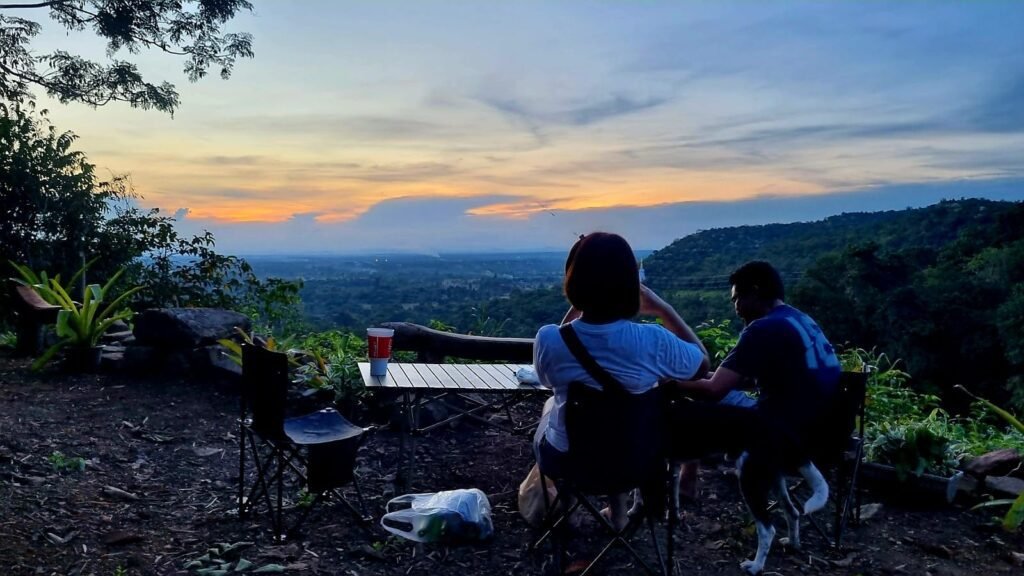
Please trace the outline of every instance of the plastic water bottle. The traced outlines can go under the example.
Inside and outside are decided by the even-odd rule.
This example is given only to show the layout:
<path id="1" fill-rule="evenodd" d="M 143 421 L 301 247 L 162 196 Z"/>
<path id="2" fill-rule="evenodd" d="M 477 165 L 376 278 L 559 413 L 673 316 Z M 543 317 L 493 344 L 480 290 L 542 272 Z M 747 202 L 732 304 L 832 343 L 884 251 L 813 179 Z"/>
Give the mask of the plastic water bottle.
<path id="1" fill-rule="evenodd" d="M 638 272 L 639 279 L 640 283 L 644 283 L 646 279 L 645 271 L 643 265 L 643 260 L 641 259 Z"/>

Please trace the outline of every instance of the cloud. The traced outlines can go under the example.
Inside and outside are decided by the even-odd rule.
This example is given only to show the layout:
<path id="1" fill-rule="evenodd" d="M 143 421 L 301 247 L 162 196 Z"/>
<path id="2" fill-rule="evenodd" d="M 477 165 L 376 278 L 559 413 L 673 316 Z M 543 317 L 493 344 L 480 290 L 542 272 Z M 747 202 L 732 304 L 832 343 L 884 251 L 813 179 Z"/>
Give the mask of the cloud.
<path id="1" fill-rule="evenodd" d="M 505 96 L 479 96 L 479 102 L 535 130 L 539 130 L 541 126 L 554 125 L 585 126 L 622 116 L 629 115 L 660 106 L 671 100 L 667 97 L 652 97 L 640 98 L 622 94 L 594 99 L 582 102 L 557 102 L 544 104 L 530 103 Z"/>
<path id="2" fill-rule="evenodd" d="M 981 197 L 1024 202 L 1024 178 L 997 180 L 968 180 L 940 183 L 917 183 L 853 189 L 827 195 L 793 197 L 775 193 L 740 201 L 677 202 L 645 207 L 624 207 L 578 210 L 542 210 L 516 219 L 484 214 L 487 208 L 505 203 L 530 201 L 521 197 L 497 194 L 468 198 L 407 197 L 385 201 L 348 222 L 324 222 L 316 212 L 297 214 L 282 223 L 245 223 L 227 224 L 190 218 L 179 224 L 188 231 L 209 228 L 215 232 L 220 252 L 241 254 L 300 253 L 414 252 L 419 253 L 566 250 L 580 233 L 601 229 L 622 234 L 638 249 L 657 249 L 698 230 L 718 227 L 816 220 L 840 213 L 899 209 L 929 205 L 946 198 Z"/>
<path id="3" fill-rule="evenodd" d="M 989 96 L 981 101 L 974 109 L 969 112 L 969 126 L 980 130 L 999 133 L 1014 132 L 1024 133 L 1024 74 L 1017 73 L 1011 76 L 998 78 L 994 83 L 994 88 Z"/>

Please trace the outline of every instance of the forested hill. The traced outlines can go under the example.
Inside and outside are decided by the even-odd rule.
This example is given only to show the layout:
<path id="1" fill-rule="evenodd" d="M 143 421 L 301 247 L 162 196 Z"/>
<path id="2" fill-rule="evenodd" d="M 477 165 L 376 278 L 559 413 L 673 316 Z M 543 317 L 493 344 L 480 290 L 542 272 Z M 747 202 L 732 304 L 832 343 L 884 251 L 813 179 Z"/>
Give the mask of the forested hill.
<path id="1" fill-rule="evenodd" d="M 876 213 L 842 214 L 818 222 L 726 228 L 700 232 L 677 241 L 645 258 L 646 282 L 677 309 L 690 324 L 728 320 L 736 331 L 741 327 L 730 305 L 728 277 L 733 269 L 751 259 L 769 260 L 785 274 L 787 301 L 812 315 L 835 345 L 882 351 L 914 376 L 915 385 L 953 399 L 952 385 L 964 384 L 1005 405 L 1024 411 L 1024 244 L 1024 203 L 971 200 L 944 201 L 926 208 Z M 556 286 L 545 290 L 527 291 L 487 304 L 486 311 L 509 335 L 530 336 L 540 324 L 557 321 L 567 304 Z"/>
<path id="2" fill-rule="evenodd" d="M 954 240 L 967 227 L 992 225 L 1000 214 L 1014 203 L 974 199 L 942 202 L 925 208 L 871 213 L 846 213 L 814 222 L 733 227 L 701 231 L 678 240 L 644 259 L 648 285 L 659 291 L 714 289 L 728 289 L 728 274 L 747 260 L 760 259 L 771 261 L 784 275 L 789 282 L 799 279 L 810 266 L 827 253 L 870 242 L 877 243 L 883 251 L 896 251 L 911 248 L 937 250 Z"/>

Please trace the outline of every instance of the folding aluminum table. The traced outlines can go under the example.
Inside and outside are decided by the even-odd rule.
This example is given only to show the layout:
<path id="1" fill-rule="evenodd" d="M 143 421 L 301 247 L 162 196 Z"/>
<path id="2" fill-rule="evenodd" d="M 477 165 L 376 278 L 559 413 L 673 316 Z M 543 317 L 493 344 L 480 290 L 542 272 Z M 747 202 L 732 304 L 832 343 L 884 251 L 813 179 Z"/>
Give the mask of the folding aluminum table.
<path id="1" fill-rule="evenodd" d="M 522 364 L 438 364 L 390 362 L 385 376 L 370 376 L 368 362 L 358 364 L 366 389 L 373 391 L 395 391 L 401 400 L 402 428 L 400 436 L 399 484 L 411 482 L 415 458 L 415 448 L 410 437 L 422 434 L 460 418 L 467 418 L 511 432 L 521 432 L 533 428 L 529 424 L 516 426 L 510 411 L 511 406 L 536 395 L 551 391 L 538 385 L 520 384 L 516 377 L 517 370 L 530 366 Z M 442 404 L 451 411 L 451 415 L 443 420 L 420 427 L 418 413 L 423 406 L 435 402 Z M 483 418 L 479 413 L 493 410 L 505 411 L 509 425 Z M 458 397 L 464 405 L 453 404 L 447 400 Z M 407 471 L 402 471 L 402 461 L 408 465 Z"/>

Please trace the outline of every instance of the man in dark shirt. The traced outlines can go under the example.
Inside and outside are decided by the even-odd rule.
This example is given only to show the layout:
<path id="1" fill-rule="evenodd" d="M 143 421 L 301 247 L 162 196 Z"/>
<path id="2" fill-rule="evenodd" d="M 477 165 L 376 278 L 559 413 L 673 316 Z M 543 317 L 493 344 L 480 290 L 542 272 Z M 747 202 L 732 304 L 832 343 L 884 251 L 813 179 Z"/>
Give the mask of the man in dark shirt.
<path id="1" fill-rule="evenodd" d="M 768 512 L 768 493 L 783 469 L 797 467 L 814 492 L 804 505 L 804 513 L 811 513 L 825 506 L 828 495 L 827 483 L 809 459 L 816 435 L 836 390 L 840 373 L 840 364 L 831 345 L 812 318 L 784 302 L 784 287 L 779 273 L 767 262 L 754 261 L 743 265 L 730 276 L 731 296 L 736 312 L 746 324 L 736 346 L 709 378 L 675 384 L 679 389 L 706 400 L 718 401 L 731 391 L 739 388 L 745 379 L 753 379 L 761 392 L 754 408 L 727 406 L 691 408 L 688 415 L 703 412 L 684 437 L 691 436 L 694 425 L 706 425 L 704 432 L 719 437 L 722 446 L 741 447 L 749 452 L 741 468 L 741 487 L 748 506 L 758 523 L 760 568 L 763 558 L 760 541 L 766 538 L 769 546 L 774 533 Z"/>

